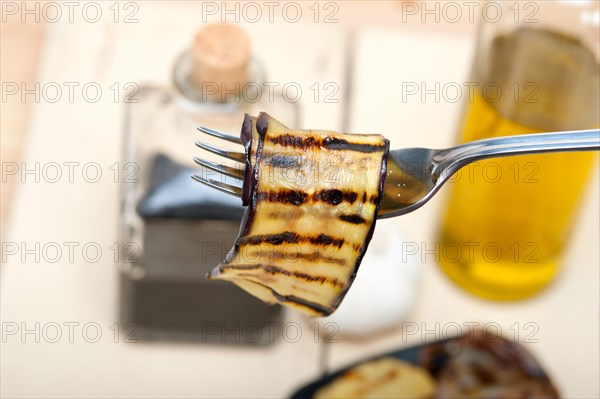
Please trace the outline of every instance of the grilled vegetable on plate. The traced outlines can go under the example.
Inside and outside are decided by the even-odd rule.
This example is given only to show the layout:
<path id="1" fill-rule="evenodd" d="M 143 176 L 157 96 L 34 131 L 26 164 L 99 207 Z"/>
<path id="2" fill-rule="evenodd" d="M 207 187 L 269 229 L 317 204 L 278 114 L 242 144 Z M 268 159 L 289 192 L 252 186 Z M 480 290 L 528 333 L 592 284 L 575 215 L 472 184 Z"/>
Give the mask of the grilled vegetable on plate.
<path id="1" fill-rule="evenodd" d="M 346 398 L 427 398 L 450 399 L 461 398 L 496 399 L 500 398 L 543 399 L 555 399 L 561 396 L 548 375 L 537 361 L 524 347 L 513 341 L 487 330 L 473 329 L 460 336 L 427 343 L 371 357 L 324 376 L 298 389 L 291 397 L 293 399 Z"/>
<path id="2" fill-rule="evenodd" d="M 346 371 L 340 376 L 328 384 L 316 390 L 312 398 L 319 399 L 379 398 L 377 399 L 390 398 L 399 399 L 403 398 L 412 399 L 419 399 L 432 398 L 436 389 L 435 382 L 427 370 L 394 357 L 388 356 L 358 365 Z"/>

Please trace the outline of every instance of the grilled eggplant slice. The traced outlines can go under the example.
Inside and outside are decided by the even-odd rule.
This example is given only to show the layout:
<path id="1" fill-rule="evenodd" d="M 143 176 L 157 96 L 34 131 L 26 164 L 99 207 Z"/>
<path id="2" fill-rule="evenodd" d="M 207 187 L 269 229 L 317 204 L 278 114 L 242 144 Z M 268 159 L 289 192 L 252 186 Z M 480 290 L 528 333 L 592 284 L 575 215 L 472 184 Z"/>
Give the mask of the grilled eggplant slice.
<path id="1" fill-rule="evenodd" d="M 210 273 L 208 278 L 231 281 L 263 301 L 291 306 L 311 316 L 325 316 L 331 314 L 337 307 L 352 283 L 372 235 L 383 191 L 389 142 L 382 135 L 355 135 L 313 130 L 291 130 L 264 112 L 255 119 L 247 116 L 243 125 L 241 137 L 247 153 L 246 177 L 244 182 L 243 201 L 248 205 L 236 243 L 223 262 Z"/>
<path id="2" fill-rule="evenodd" d="M 399 399 L 403 398 L 416 399 L 433 398 L 436 389 L 435 382 L 426 369 L 392 357 L 384 357 L 353 367 L 338 378 L 316 391 L 312 399 L 331 399 L 390 398 Z"/>

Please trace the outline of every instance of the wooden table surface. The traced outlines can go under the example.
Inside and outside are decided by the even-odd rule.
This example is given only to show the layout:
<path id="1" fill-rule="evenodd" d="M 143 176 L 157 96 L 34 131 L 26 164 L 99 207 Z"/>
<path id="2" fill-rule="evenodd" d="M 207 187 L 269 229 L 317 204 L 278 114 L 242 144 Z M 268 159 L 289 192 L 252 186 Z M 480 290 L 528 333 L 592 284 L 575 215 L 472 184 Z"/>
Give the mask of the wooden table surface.
<path id="1" fill-rule="evenodd" d="M 43 44 L 45 23 L 36 23 L 33 19 L 29 22 L 24 23 L 18 18 L 7 18 L 6 22 L 0 23 L 0 74 L 2 82 L 23 82 L 30 86 L 35 82 Z M 29 113 L 31 109 L 31 103 L 22 101 L 20 96 L 10 96 L 0 102 L 0 130 L 2 134 L 0 138 L 0 159 L 4 162 L 20 162 L 23 142 L 26 132 Z M 4 226 L 8 211 L 11 197 L 14 187 L 12 180 L 2 181 L 2 189 L 0 193 L 0 229 Z"/>
<path id="2" fill-rule="evenodd" d="M 287 322 L 298 323 L 303 333 L 298 342 L 281 341 L 266 349 L 159 343 L 125 343 L 114 323 L 118 320 L 118 271 L 108 248 L 117 240 L 118 186 L 109 176 L 91 184 L 75 174 L 74 182 L 63 179 L 56 183 L 26 179 L 25 183 L 12 182 L 15 189 L 3 242 L 31 245 L 64 242 L 97 243 L 105 252 L 98 262 L 89 262 L 77 251 L 73 262 L 64 258 L 55 263 L 29 255 L 6 256 L 1 269 L 0 311 L 3 328 L 0 357 L 1 397 L 282 397 L 319 375 L 320 345 L 315 343 L 310 321 L 288 311 Z M 413 20 L 401 24 L 400 1 L 340 6 L 338 24 L 316 24 L 306 17 L 300 23 L 244 24 L 263 59 L 267 60 L 270 76 L 279 81 L 334 82 L 344 88 L 343 76 L 346 32 L 356 28 L 355 79 L 349 126 L 352 131 L 377 131 L 390 138 L 393 147 L 420 146 L 441 147 L 452 144 L 462 104 L 404 101 L 397 95 L 402 81 L 429 82 L 466 82 L 472 53 L 474 25 L 439 24 L 430 29 Z M 444 277 L 431 256 L 422 263 L 423 279 L 418 303 L 407 323 L 420 329 L 415 335 L 406 333 L 408 324 L 365 340 L 345 339 L 330 345 L 329 368 L 333 369 L 379 352 L 404 347 L 439 337 L 443 328 L 453 323 L 497 323 L 505 334 L 520 333 L 519 340 L 542 362 L 566 397 L 599 397 L 599 382 L 599 232 L 600 227 L 598 170 L 587 192 L 560 277 L 548 290 L 528 301 L 503 304 L 479 300 L 461 291 Z M 28 68 L 8 62 L 9 78 L 17 81 L 98 83 L 108 93 L 114 83 L 147 82 L 167 85 L 174 57 L 185 48 L 200 22 L 201 5 L 192 3 L 137 2 L 136 24 L 114 23 L 108 2 L 103 10 L 110 17 L 95 24 L 79 19 L 71 23 L 36 24 L 32 34 Z M 31 103 L 2 103 L 2 141 L 6 132 L 27 131 L 21 159 L 27 164 L 58 162 L 98 163 L 107 175 L 111 164 L 120 160 L 123 103 L 105 95 L 95 104 L 84 100 Z M 387 222 L 417 243 L 434 246 L 444 191 L 423 210 Z M 341 102 L 330 104 L 304 100 L 302 125 L 337 130 L 341 123 Z M 5 41 L 14 28 L 2 24 L 2 78 L 5 82 Z M 536 326 L 535 342 L 523 342 L 526 322 Z M 58 324 L 64 337 L 52 344 L 54 324 Z M 27 35 L 13 35 L 15 48 Z M 40 322 L 39 334 L 21 331 L 34 328 Z M 33 51 L 43 38 L 43 52 Z M 72 341 L 68 337 L 70 324 L 75 329 Z M 89 336 L 100 330 L 100 338 Z M 18 333 L 6 333 L 16 326 Z"/>

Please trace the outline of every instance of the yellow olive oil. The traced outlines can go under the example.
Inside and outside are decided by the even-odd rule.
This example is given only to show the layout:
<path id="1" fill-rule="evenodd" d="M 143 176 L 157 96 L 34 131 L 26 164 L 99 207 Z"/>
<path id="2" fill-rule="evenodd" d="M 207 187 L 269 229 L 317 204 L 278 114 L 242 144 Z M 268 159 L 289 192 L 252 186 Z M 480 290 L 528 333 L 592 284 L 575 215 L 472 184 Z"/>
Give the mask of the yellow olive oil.
<path id="1" fill-rule="evenodd" d="M 556 276 L 578 204 L 595 160 L 594 152 L 565 152 L 546 154 L 526 155 L 480 161 L 464 168 L 449 181 L 450 199 L 443 221 L 439 250 L 441 269 L 456 283 L 473 294 L 493 300 L 514 300 L 529 297 L 546 287 Z M 492 68 L 501 62 L 503 66 L 491 80 L 501 88 L 503 99 L 479 89 L 469 101 L 460 138 L 464 142 L 486 138 L 558 130 L 594 128 L 598 126 L 598 77 L 597 61 L 582 45 L 552 32 L 527 30 L 496 41 L 495 58 L 492 52 Z M 521 72 L 504 70 L 514 51 L 520 52 Z M 511 82 L 507 75 L 519 75 L 519 79 Z M 574 109 L 573 118 L 564 114 Z M 583 59 L 591 65 L 576 64 Z"/>

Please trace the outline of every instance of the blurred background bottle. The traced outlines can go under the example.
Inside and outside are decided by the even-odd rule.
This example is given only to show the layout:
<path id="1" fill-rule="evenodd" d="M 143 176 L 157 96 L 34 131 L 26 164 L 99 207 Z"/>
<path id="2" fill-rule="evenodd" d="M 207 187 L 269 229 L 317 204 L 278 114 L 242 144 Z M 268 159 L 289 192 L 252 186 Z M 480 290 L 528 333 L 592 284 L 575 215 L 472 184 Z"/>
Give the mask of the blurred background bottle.
<path id="1" fill-rule="evenodd" d="M 245 113 L 256 115 L 261 111 L 270 112 L 292 127 L 297 125 L 297 106 L 266 87 L 264 65 L 252 54 L 250 39 L 240 27 L 228 24 L 206 24 L 198 31 L 192 46 L 174 61 L 171 86 L 142 85 L 127 105 L 125 122 L 123 168 L 126 173 L 121 188 L 120 245 L 121 284 L 121 318 L 124 326 L 132 322 L 138 329 L 135 337 L 143 339 L 188 340 L 203 342 L 264 344 L 270 335 L 262 330 L 277 323 L 283 313 L 278 306 L 269 306 L 230 284 L 205 280 L 206 273 L 222 260 L 235 241 L 244 209 L 239 199 L 209 188 L 192 180 L 191 175 L 196 174 L 225 182 L 217 173 L 196 165 L 193 156 L 221 163 L 223 158 L 197 149 L 193 143 L 198 140 L 223 148 L 240 151 L 240 147 L 199 133 L 195 128 L 200 125 L 237 135 L 240 130 Z M 248 325 L 258 328 L 257 334 L 243 334 Z M 227 183 L 240 185 L 241 181 L 227 178 Z"/>
<path id="2" fill-rule="evenodd" d="M 551 283 L 556 275 L 578 205 L 595 161 L 595 153 L 559 153 L 513 157 L 479 162 L 464 169 L 451 180 L 449 202 L 443 221 L 440 246 L 441 269 L 456 283 L 473 294 L 493 300 L 515 300 L 533 295 Z M 471 77 L 472 91 L 466 104 L 461 128 L 460 141 L 465 142 L 491 137 L 565 130 L 597 128 L 600 124 L 598 45 L 600 36 L 598 25 L 598 1 L 571 2 L 551 1 L 542 3 L 495 2 L 494 9 L 500 12 L 482 20 Z"/>

